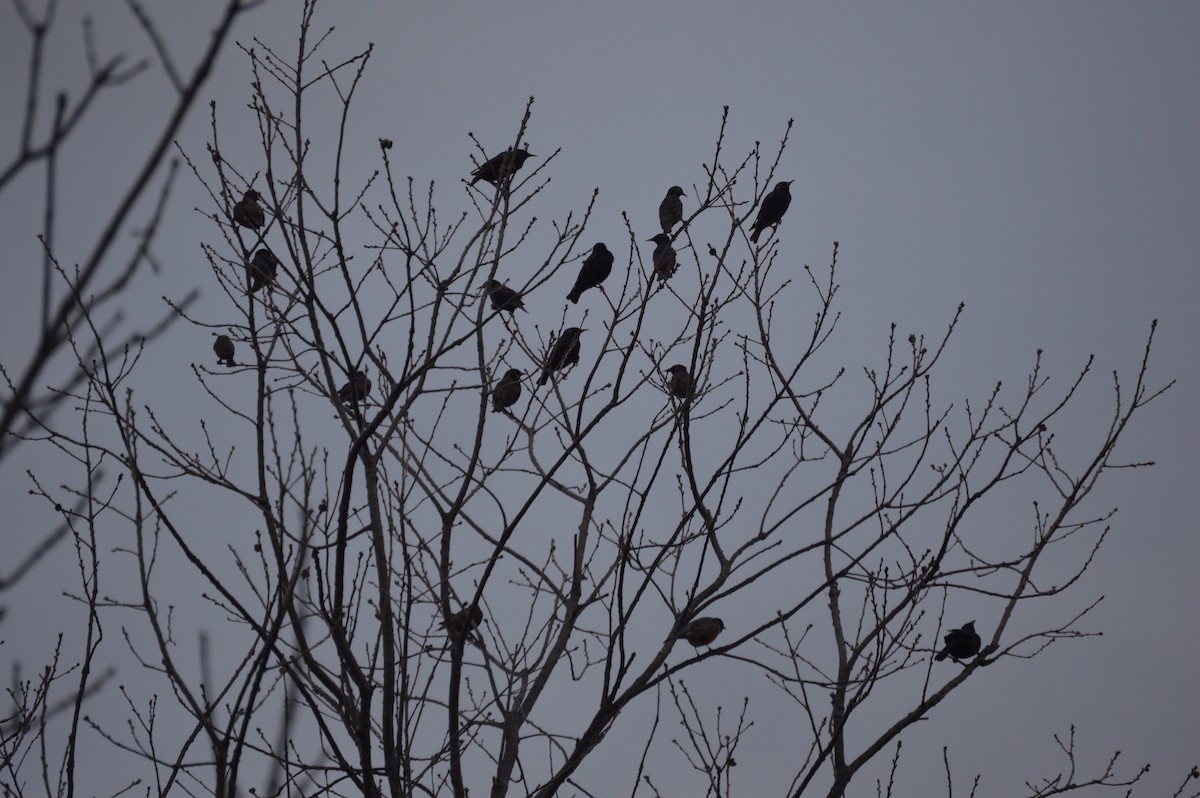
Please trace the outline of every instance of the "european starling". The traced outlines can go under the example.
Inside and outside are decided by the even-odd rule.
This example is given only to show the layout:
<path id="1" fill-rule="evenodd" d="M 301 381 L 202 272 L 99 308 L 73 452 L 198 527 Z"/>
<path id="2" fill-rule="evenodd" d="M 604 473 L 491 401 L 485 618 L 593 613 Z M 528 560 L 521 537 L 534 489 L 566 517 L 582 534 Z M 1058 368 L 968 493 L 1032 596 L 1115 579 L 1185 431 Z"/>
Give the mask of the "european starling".
<path id="1" fill-rule="evenodd" d="M 980 636 L 974 631 L 974 620 L 960 628 L 951 631 L 944 636 L 945 645 L 942 651 L 935 656 L 935 661 L 942 661 L 948 656 L 958 662 L 964 659 L 969 659 L 976 656 L 980 652 L 982 642 Z"/>
<path id="2" fill-rule="evenodd" d="M 479 606 L 465 607 L 450 616 L 449 623 L 443 621 L 441 625 L 446 628 L 450 637 L 456 639 L 466 636 L 480 625 L 484 614 Z"/>
<path id="3" fill-rule="evenodd" d="M 257 191 L 250 189 L 244 193 L 242 200 L 235 204 L 233 212 L 234 221 L 244 227 L 256 231 L 265 224 L 265 211 L 258 203 L 261 196 Z"/>
<path id="4" fill-rule="evenodd" d="M 269 250 L 264 248 L 257 251 L 252 259 L 250 270 L 250 293 L 254 293 L 266 286 L 270 286 L 274 284 L 279 264 L 278 258 Z"/>
<path id="5" fill-rule="evenodd" d="M 675 272 L 677 268 L 677 254 L 670 244 L 670 238 L 666 233 L 661 233 L 648 240 L 657 243 L 652 258 L 655 273 L 661 282 L 667 281 Z"/>
<path id="6" fill-rule="evenodd" d="M 231 367 L 236 365 L 233 359 L 235 352 L 234 342 L 226 335 L 220 333 L 217 337 L 213 345 L 213 351 L 218 356 L 218 365 L 227 365 Z"/>
<path id="7" fill-rule="evenodd" d="M 680 363 L 672 366 L 667 370 L 671 375 L 668 382 L 668 389 L 671 395 L 679 399 L 686 399 L 692 391 L 693 385 L 693 380 L 686 367 Z"/>
<path id="8" fill-rule="evenodd" d="M 504 152 L 489 159 L 472 172 L 471 186 L 483 179 L 497 187 L 503 181 L 511 177 L 516 171 L 520 169 L 528 158 L 536 156 L 523 149 L 515 149 L 509 148 Z"/>
<path id="9" fill-rule="evenodd" d="M 603 243 L 597 243 L 590 254 L 583 262 L 573 288 L 566 297 L 573 303 L 578 303 L 583 293 L 590 288 L 597 287 L 610 275 L 613 266 L 614 258 L 612 254 Z"/>
<path id="10" fill-rule="evenodd" d="M 672 186 L 668 191 L 659 208 L 659 220 L 664 233 L 669 234 L 675 225 L 682 221 L 683 215 L 683 207 L 680 197 L 686 196 L 680 186 Z"/>
<path id="11" fill-rule="evenodd" d="M 509 408 L 519 400 L 522 390 L 521 381 L 523 373 L 520 369 L 510 368 L 492 390 L 491 393 L 493 412 L 497 412 Z"/>
<path id="12" fill-rule="evenodd" d="M 764 229 L 779 224 L 791 201 L 789 186 L 793 181 L 780 181 L 764 198 L 753 226 L 750 238 L 751 242 L 757 242 L 760 234 Z"/>
<path id="13" fill-rule="evenodd" d="M 555 343 L 543 367 L 541 375 L 538 381 L 538 386 L 545 385 L 555 371 L 561 371 L 570 366 L 578 364 L 580 353 L 580 341 L 581 333 L 586 330 L 575 327 L 570 327 L 563 331 Z"/>
<path id="14" fill-rule="evenodd" d="M 679 635 L 695 647 L 710 645 L 724 629 L 725 625 L 721 619 L 713 617 L 703 617 L 694 620 L 685 626 Z"/>
<path id="15" fill-rule="evenodd" d="M 507 311 L 513 316 L 518 309 L 525 310 L 521 294 L 496 280 L 489 280 L 484 283 L 483 288 L 491 300 L 492 311 Z"/>
<path id="16" fill-rule="evenodd" d="M 349 402 L 356 403 L 364 399 L 369 394 L 371 387 L 371 382 L 364 371 L 360 370 L 356 370 L 351 380 L 339 389 L 338 394 L 338 398 L 340 402 L 345 403 Z"/>

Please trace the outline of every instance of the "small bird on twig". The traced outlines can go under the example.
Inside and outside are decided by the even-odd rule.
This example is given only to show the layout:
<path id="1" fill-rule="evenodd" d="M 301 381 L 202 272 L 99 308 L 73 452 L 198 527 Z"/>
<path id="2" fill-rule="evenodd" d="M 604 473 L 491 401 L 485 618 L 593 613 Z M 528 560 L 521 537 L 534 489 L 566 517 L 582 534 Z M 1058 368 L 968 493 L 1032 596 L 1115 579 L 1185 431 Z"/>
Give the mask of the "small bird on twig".
<path id="1" fill-rule="evenodd" d="M 578 364 L 580 355 L 580 339 L 583 329 L 576 327 L 571 327 L 564 330 L 553 346 L 549 355 L 546 359 L 538 382 L 539 386 L 546 384 L 554 372 L 564 370 L 570 366 Z"/>
<path id="2" fill-rule="evenodd" d="M 265 211 L 259 204 L 261 196 L 258 192 L 249 188 L 244 194 L 242 199 L 234 206 L 233 215 L 234 221 L 244 227 L 256 231 L 265 224 Z"/>
<path id="3" fill-rule="evenodd" d="M 449 623 L 443 620 L 441 627 L 447 629 L 448 635 L 453 639 L 458 639 L 467 636 L 481 624 L 483 617 L 483 612 L 479 606 L 465 607 L 450 616 Z"/>
<path id="4" fill-rule="evenodd" d="M 276 278 L 280 260 L 269 250 L 264 248 L 258 250 L 252 258 L 250 269 L 250 293 L 254 293 L 264 287 L 273 286 Z"/>
<path id="5" fill-rule="evenodd" d="M 672 186 L 668 191 L 666 196 L 662 201 L 659 208 L 659 221 L 664 233 L 669 234 L 675 225 L 683 220 L 683 207 L 680 197 L 686 196 L 680 186 Z"/>
<path id="6" fill-rule="evenodd" d="M 213 346 L 213 351 L 218 356 L 218 365 L 227 365 L 231 367 L 236 365 L 233 360 L 235 353 L 235 347 L 233 342 L 229 336 L 221 334 L 216 337 Z"/>
<path id="7" fill-rule="evenodd" d="M 654 270 L 660 282 L 665 282 L 677 271 L 677 254 L 670 244 L 670 238 L 667 234 L 661 233 L 647 240 L 652 241 L 656 244 L 652 257 Z"/>
<path id="8" fill-rule="evenodd" d="M 518 171 L 529 157 L 537 157 L 524 149 L 515 149 L 509 148 L 502 153 L 487 160 L 473 171 L 470 186 L 482 180 L 497 186 Z"/>
<path id="9" fill-rule="evenodd" d="M 672 366 L 667 370 L 670 375 L 668 382 L 668 389 L 671 395 L 679 399 L 685 399 L 691 394 L 693 386 L 693 380 L 685 365 L 677 364 Z"/>
<path id="10" fill-rule="evenodd" d="M 578 303 L 583 293 L 591 288 L 600 286 L 610 274 L 613 266 L 614 258 L 612 254 L 603 243 L 597 243 L 582 264 L 574 286 L 566 297 L 573 303 Z"/>
<path id="11" fill-rule="evenodd" d="M 496 280 L 492 279 L 484 282 L 483 287 L 491 302 L 491 309 L 497 311 L 507 311 L 513 316 L 518 309 L 525 310 L 521 294 Z"/>
<path id="12" fill-rule="evenodd" d="M 510 368 L 492 390 L 491 395 L 493 412 L 498 412 L 509 408 L 519 400 L 522 390 L 521 381 L 523 373 L 520 369 Z"/>
<path id="13" fill-rule="evenodd" d="M 945 645 L 942 651 L 935 656 L 935 661 L 941 661 L 949 657 L 957 662 L 975 657 L 980 651 L 982 642 L 980 636 L 975 632 L 974 621 L 968 623 L 959 629 L 952 630 L 943 637 Z"/>
<path id="14" fill-rule="evenodd" d="M 781 181 L 764 197 L 756 219 L 752 226 L 750 238 L 751 242 L 757 242 L 760 234 L 765 229 L 779 224 L 790 204 L 791 198 L 789 187 L 793 181 Z"/>
<path id="15" fill-rule="evenodd" d="M 364 370 L 356 370 L 350 380 L 338 390 L 338 400 L 343 403 L 357 403 L 366 398 L 371 388 L 371 382 Z"/>
<path id="16" fill-rule="evenodd" d="M 724 629 L 725 625 L 721 619 L 713 617 L 702 617 L 692 621 L 681 630 L 679 636 L 695 647 L 709 646 Z"/>

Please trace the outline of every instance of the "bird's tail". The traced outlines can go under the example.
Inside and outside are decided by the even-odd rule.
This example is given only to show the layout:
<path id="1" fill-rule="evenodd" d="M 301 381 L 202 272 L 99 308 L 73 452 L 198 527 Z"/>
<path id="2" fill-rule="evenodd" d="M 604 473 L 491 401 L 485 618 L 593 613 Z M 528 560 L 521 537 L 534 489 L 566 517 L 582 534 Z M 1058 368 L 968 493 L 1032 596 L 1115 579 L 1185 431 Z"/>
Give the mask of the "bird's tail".
<path id="1" fill-rule="evenodd" d="M 574 304 L 578 304 L 579 301 L 582 295 L 583 291 L 577 288 L 573 288 L 571 292 L 567 295 L 568 300 Z"/>
<path id="2" fill-rule="evenodd" d="M 544 385 L 548 382 L 550 375 L 548 371 L 545 371 L 544 370 L 537 383 L 540 387 Z"/>
<path id="3" fill-rule="evenodd" d="M 943 661 L 949 655 L 944 651 L 939 653 L 935 657 L 935 661 Z"/>
<path id="4" fill-rule="evenodd" d="M 759 236 L 761 232 L 761 228 L 753 230 L 750 236 L 750 241 L 756 243 L 757 243 Z"/>

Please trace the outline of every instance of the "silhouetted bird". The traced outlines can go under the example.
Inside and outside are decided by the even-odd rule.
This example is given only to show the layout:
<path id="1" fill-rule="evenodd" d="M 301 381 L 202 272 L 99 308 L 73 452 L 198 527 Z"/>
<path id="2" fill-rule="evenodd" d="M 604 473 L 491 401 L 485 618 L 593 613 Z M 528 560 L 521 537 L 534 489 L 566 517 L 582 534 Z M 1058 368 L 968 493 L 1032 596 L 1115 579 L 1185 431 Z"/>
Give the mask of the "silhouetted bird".
<path id="1" fill-rule="evenodd" d="M 793 181 L 780 181 L 764 198 L 753 226 L 750 238 L 751 242 L 757 242 L 760 234 L 765 229 L 778 224 L 787 210 L 791 200 L 789 186 Z"/>
<path id="2" fill-rule="evenodd" d="M 360 370 L 356 370 L 351 380 L 341 387 L 338 392 L 338 398 L 343 403 L 351 402 L 356 403 L 362 400 L 369 394 L 371 387 L 371 382 L 364 371 Z"/>
<path id="3" fill-rule="evenodd" d="M 235 348 L 233 341 L 226 335 L 222 334 L 217 336 L 213 346 L 213 351 L 217 356 L 219 365 L 235 366 L 234 360 Z"/>
<path id="4" fill-rule="evenodd" d="M 555 343 L 543 366 L 542 372 L 538 382 L 538 386 L 545 385 L 554 372 L 564 370 L 570 366 L 578 364 L 580 353 L 580 341 L 581 333 L 586 330 L 575 327 L 570 327 L 563 331 Z"/>
<path id="5" fill-rule="evenodd" d="M 692 392 L 693 382 L 692 378 L 685 365 L 677 364 L 672 366 L 667 370 L 671 375 L 668 382 L 668 389 L 672 396 L 681 399 L 685 399 Z"/>
<path id="6" fill-rule="evenodd" d="M 683 207 L 680 197 L 686 196 L 680 186 L 672 186 L 668 191 L 659 208 L 659 219 L 663 232 L 669 234 L 674 226 L 683 220 Z"/>
<path id="7" fill-rule="evenodd" d="M 945 645 L 942 651 L 935 656 L 935 661 L 942 661 L 948 656 L 957 662 L 974 657 L 978 654 L 981 648 L 981 638 L 974 630 L 974 620 L 960 628 L 951 631 L 944 636 Z"/>
<path id="8" fill-rule="evenodd" d="M 661 283 L 667 281 L 675 272 L 677 268 L 677 254 L 670 244 L 670 237 L 666 234 L 661 233 L 648 240 L 657 243 L 652 257 L 654 270 Z"/>
<path id="9" fill-rule="evenodd" d="M 509 148 L 504 152 L 489 159 L 473 171 L 471 185 L 483 180 L 497 186 L 520 169 L 528 158 L 536 156 L 523 149 L 515 149 Z"/>
<path id="10" fill-rule="evenodd" d="M 274 285 L 280 260 L 266 248 L 258 250 L 252 258 L 250 272 L 250 292 L 254 293 L 266 286 Z"/>
<path id="11" fill-rule="evenodd" d="M 467 635 L 481 624 L 484 614 L 479 606 L 465 607 L 450 616 L 449 623 L 443 621 L 441 626 L 446 629 L 450 637 L 456 639 Z"/>
<path id="12" fill-rule="evenodd" d="M 713 617 L 703 617 L 694 620 L 682 629 L 679 635 L 695 647 L 710 645 L 724 629 L 725 625 L 721 619 Z"/>
<path id="13" fill-rule="evenodd" d="M 257 191 L 250 189 L 244 193 L 242 200 L 235 204 L 233 212 L 234 221 L 242 226 L 255 231 L 262 227 L 265 222 L 265 212 L 258 202 L 262 197 Z"/>
<path id="14" fill-rule="evenodd" d="M 497 412 L 509 408 L 519 400 L 522 390 L 521 381 L 523 373 L 520 369 L 509 368 L 491 392 L 493 412 Z"/>
<path id="15" fill-rule="evenodd" d="M 590 254 L 583 262 L 573 288 L 566 297 L 573 303 L 577 303 L 585 291 L 591 288 L 600 286 L 610 274 L 613 266 L 614 258 L 612 254 L 603 243 L 597 243 Z"/>
<path id="16" fill-rule="evenodd" d="M 496 280 L 489 280 L 484 283 L 483 287 L 490 299 L 492 310 L 501 311 L 507 311 L 513 316 L 518 309 L 525 309 L 522 298 L 520 293 Z"/>

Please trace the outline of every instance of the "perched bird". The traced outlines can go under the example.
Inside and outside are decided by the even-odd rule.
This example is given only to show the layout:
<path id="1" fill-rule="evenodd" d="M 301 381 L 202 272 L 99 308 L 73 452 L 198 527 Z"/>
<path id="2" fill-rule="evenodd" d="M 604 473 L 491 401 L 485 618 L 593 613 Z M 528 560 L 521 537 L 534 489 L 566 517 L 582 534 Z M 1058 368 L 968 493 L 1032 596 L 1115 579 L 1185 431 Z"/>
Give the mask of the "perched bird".
<path id="1" fill-rule="evenodd" d="M 522 298 L 520 293 L 496 280 L 489 280 L 484 283 L 483 287 L 491 301 L 492 310 L 499 311 L 507 311 L 513 316 L 518 309 L 525 309 Z"/>
<path id="2" fill-rule="evenodd" d="M 509 408 L 519 400 L 522 390 L 521 381 L 523 373 L 520 369 L 510 368 L 492 390 L 491 393 L 493 412 L 497 412 Z"/>
<path id="3" fill-rule="evenodd" d="M 573 288 L 566 297 L 573 303 L 578 303 L 583 293 L 590 288 L 597 287 L 610 275 L 613 266 L 614 258 L 612 254 L 603 243 L 597 243 L 590 254 L 583 262 Z"/>
<path id="4" fill-rule="evenodd" d="M 235 366 L 234 359 L 235 349 L 233 341 L 226 335 L 222 334 L 217 336 L 213 346 L 213 351 L 217 356 L 219 365 Z"/>
<path id="5" fill-rule="evenodd" d="M 450 616 L 449 622 L 443 621 L 441 627 L 447 629 L 449 636 L 453 639 L 464 637 L 479 626 L 483 618 L 483 612 L 479 606 L 465 607 Z"/>
<path id="6" fill-rule="evenodd" d="M 255 231 L 262 227 L 265 222 L 265 212 L 258 202 L 261 198 L 260 194 L 251 188 L 244 193 L 242 200 L 235 204 L 233 212 L 234 221 L 242 226 Z"/>
<path id="7" fill-rule="evenodd" d="M 757 242 L 761 232 L 767 228 L 779 224 L 791 201 L 789 186 L 794 181 L 781 181 L 764 197 L 756 219 L 753 224 L 750 238 L 751 242 Z"/>
<path id="8" fill-rule="evenodd" d="M 554 372 L 563 370 L 579 362 L 581 333 L 586 330 L 575 327 L 570 327 L 563 331 L 555 343 L 543 366 L 542 372 L 538 382 L 538 386 L 545 385 Z"/>
<path id="9" fill-rule="evenodd" d="M 724 629 L 725 625 L 721 619 L 713 617 L 702 617 L 694 620 L 687 624 L 678 635 L 696 647 L 710 645 Z"/>
<path id="10" fill-rule="evenodd" d="M 669 234 L 674 226 L 683 220 L 683 207 L 680 197 L 686 196 L 680 186 L 672 186 L 668 191 L 659 208 L 659 220 L 664 233 Z"/>
<path id="11" fill-rule="evenodd" d="M 671 376 L 668 381 L 668 389 L 671 395 L 680 399 L 685 399 L 691 394 L 693 387 L 693 380 L 686 367 L 680 363 L 672 366 L 667 370 Z"/>
<path id="12" fill-rule="evenodd" d="M 675 272 L 677 268 L 677 254 L 670 244 L 670 238 L 666 233 L 661 233 L 648 240 L 657 243 L 652 257 L 654 270 L 661 283 L 667 281 Z"/>
<path id="13" fill-rule="evenodd" d="M 371 382 L 364 370 L 356 370 L 350 381 L 340 388 L 338 392 L 338 398 L 340 402 L 345 403 L 349 402 L 356 403 L 364 399 L 369 394 L 371 387 Z"/>
<path id="14" fill-rule="evenodd" d="M 258 292 L 261 288 L 274 285 L 280 260 L 269 250 L 264 248 L 258 250 L 252 258 L 250 269 L 250 293 Z"/>
<path id="15" fill-rule="evenodd" d="M 944 636 L 945 645 L 942 651 L 935 656 L 935 661 L 942 661 L 948 656 L 958 662 L 964 659 L 969 659 L 976 656 L 980 652 L 982 642 L 980 636 L 975 632 L 973 620 L 960 628 L 951 631 Z"/>
<path id="16" fill-rule="evenodd" d="M 520 169 L 528 158 L 536 156 L 523 149 L 515 149 L 509 148 L 504 152 L 489 159 L 472 172 L 471 186 L 483 179 L 497 187 L 503 181 L 511 177 L 516 171 Z"/>

